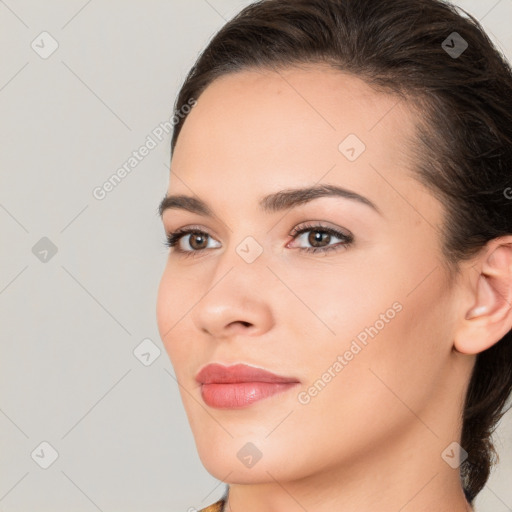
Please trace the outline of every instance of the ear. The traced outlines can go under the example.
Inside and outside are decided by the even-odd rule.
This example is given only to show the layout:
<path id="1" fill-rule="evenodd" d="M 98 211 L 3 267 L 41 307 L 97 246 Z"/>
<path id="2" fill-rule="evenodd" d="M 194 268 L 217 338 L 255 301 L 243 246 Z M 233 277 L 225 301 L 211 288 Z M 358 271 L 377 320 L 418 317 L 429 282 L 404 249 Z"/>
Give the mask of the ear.
<path id="1" fill-rule="evenodd" d="M 459 352 L 472 355 L 482 352 L 502 339 L 512 328 L 512 236 L 495 238 L 487 244 L 486 248 L 473 266 L 467 269 L 473 274 L 469 275 L 471 300 L 471 307 L 462 312 L 464 316 L 455 334 L 454 349 Z"/>

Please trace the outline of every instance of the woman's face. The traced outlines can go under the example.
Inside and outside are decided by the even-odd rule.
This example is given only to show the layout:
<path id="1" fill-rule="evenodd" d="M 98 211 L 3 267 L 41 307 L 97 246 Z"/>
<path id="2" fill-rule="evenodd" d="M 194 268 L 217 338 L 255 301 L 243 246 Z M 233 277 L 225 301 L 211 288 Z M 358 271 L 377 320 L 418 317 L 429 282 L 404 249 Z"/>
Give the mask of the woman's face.
<path id="1" fill-rule="evenodd" d="M 168 195 L 196 197 L 212 212 L 190 211 L 175 201 L 162 214 L 166 233 L 191 226 L 204 236 L 185 235 L 169 253 L 158 293 L 157 312 L 158 328 L 180 384 L 179 388 L 202 462 L 210 473 L 229 482 L 264 482 L 296 479 L 336 468 L 375 467 L 385 451 L 407 445 L 430 460 L 456 438 L 454 429 L 466 376 L 452 370 L 457 355 L 452 351 L 454 288 L 449 286 L 443 266 L 438 227 L 442 219 L 442 205 L 412 177 L 405 139 L 413 136 L 414 114 L 394 97 L 375 92 L 358 78 L 318 66 L 282 71 L 245 71 L 219 78 L 204 91 L 183 126 L 173 157 Z M 196 375 L 208 363 L 252 365 L 299 381 L 277 394 L 241 407 L 221 407 L 205 403 Z M 324 185 L 345 189 L 354 195 L 293 195 L 261 201 L 268 195 Z M 331 228 L 343 236 L 326 233 L 322 228 Z M 294 230 L 310 229 L 294 237 Z"/>

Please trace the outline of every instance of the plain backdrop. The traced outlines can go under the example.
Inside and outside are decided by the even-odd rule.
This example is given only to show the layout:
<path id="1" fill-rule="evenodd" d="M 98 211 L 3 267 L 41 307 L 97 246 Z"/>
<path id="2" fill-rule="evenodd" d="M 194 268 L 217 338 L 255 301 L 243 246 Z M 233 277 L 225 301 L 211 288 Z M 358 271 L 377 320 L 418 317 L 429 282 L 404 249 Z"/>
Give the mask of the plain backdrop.
<path id="1" fill-rule="evenodd" d="M 64 1 L 0 0 L 0 226 L 1 240 L 0 263 L 0 512 L 191 511 L 218 500 L 226 486 L 206 472 L 199 460 L 171 366 L 157 331 L 155 308 L 158 283 L 166 261 L 163 229 L 155 209 L 168 188 L 170 132 L 157 140 L 158 127 L 171 118 L 176 94 L 195 58 L 214 33 L 249 1 L 235 0 L 70 0 Z M 478 512 L 512 511 L 512 413 L 508 413 L 494 435 L 501 461 L 476 502 Z M 509 59 L 512 55 L 512 0 L 465 0 L 456 3 L 477 17 Z M 101 187 L 151 136 L 155 146 L 110 190 Z"/>

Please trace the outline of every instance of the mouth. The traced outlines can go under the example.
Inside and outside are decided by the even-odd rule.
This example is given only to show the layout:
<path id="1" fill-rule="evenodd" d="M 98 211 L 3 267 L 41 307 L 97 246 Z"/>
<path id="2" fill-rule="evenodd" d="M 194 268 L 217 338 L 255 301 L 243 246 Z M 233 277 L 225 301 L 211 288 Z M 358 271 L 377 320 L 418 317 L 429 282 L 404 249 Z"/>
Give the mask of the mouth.
<path id="1" fill-rule="evenodd" d="M 299 383 L 273 383 L 251 382 L 244 383 L 222 384 L 209 383 L 211 384 L 201 384 L 201 394 L 204 401 L 207 405 L 217 408 L 241 408 L 249 406 L 256 402 L 283 392 L 295 386 Z"/>
<path id="2" fill-rule="evenodd" d="M 256 402 L 287 391 L 301 383 L 297 378 L 280 376 L 256 367 L 240 364 L 228 367 L 217 364 L 208 364 L 196 375 L 196 381 L 201 384 L 201 395 L 204 402 L 208 405 L 215 408 L 243 408 L 251 405 Z"/>

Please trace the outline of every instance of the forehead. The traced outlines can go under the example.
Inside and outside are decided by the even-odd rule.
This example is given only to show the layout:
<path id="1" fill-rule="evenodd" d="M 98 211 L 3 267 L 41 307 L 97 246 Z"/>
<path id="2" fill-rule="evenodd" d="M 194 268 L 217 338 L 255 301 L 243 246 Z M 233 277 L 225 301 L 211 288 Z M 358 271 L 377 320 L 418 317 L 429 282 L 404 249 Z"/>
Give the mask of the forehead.
<path id="1" fill-rule="evenodd" d="M 415 165 L 407 148 L 415 136 L 416 111 L 397 96 L 375 90 L 360 78 L 324 65 L 310 65 L 277 70 L 246 70 L 222 76 L 207 87 L 186 119 L 176 145 L 171 166 L 180 179 L 171 176 L 169 190 L 173 193 L 190 193 L 189 185 L 196 194 L 204 197 L 214 192 L 235 190 L 241 204 L 252 194 L 262 195 L 291 186 L 306 186 L 326 180 L 386 201 L 398 201 L 397 188 L 407 195 L 409 201 L 422 201 L 417 196 L 421 187 L 409 170 Z"/>
<path id="2" fill-rule="evenodd" d="M 289 159 L 296 155 L 298 159 L 311 150 L 338 156 L 340 143 L 350 134 L 356 135 L 372 153 L 380 158 L 392 153 L 394 162 L 406 164 L 397 160 L 404 155 L 403 141 L 414 136 L 415 114 L 397 96 L 376 91 L 360 78 L 325 65 L 316 64 L 285 68 L 280 70 L 251 69 L 225 75 L 213 81 L 203 92 L 183 125 L 175 151 L 177 161 L 183 152 L 179 146 L 185 146 L 187 158 L 204 157 L 214 152 L 217 157 L 231 155 L 236 158 L 257 160 L 263 151 L 275 160 L 281 155 Z M 396 150 L 402 145 L 402 151 Z"/>

